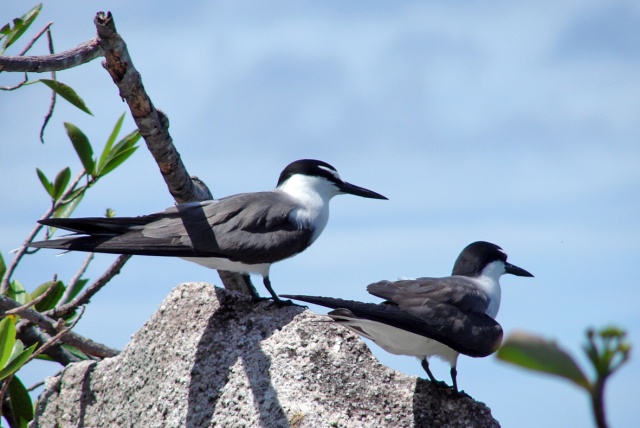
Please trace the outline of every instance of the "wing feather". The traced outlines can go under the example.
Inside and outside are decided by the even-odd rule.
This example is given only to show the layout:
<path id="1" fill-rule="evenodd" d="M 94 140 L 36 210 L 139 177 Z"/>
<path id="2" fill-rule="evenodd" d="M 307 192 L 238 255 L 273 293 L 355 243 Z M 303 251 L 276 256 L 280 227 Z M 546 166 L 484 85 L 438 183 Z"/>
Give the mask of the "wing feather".
<path id="1" fill-rule="evenodd" d="M 127 254 L 187 257 L 221 257 L 250 264 L 271 263 L 295 255 L 307 247 L 313 231 L 307 228 L 301 228 L 290 219 L 289 213 L 297 206 L 294 200 L 283 193 L 271 192 L 240 194 L 218 200 L 180 204 L 158 213 L 139 217 L 66 219 L 50 219 L 41 221 L 42 224 L 69 230 L 85 236 L 76 236 L 32 243 L 34 247 Z"/>

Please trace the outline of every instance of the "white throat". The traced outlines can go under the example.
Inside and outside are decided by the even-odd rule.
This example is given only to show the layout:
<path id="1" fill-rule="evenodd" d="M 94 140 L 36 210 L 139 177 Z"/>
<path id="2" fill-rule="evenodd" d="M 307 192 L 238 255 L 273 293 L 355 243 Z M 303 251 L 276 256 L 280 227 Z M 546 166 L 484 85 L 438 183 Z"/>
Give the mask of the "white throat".
<path id="1" fill-rule="evenodd" d="M 276 189 L 287 194 L 299 203 L 300 207 L 292 211 L 290 215 L 291 219 L 301 227 L 311 227 L 313 231 L 311 243 L 322 233 L 328 221 L 329 215 L 329 202 L 331 198 L 339 193 L 337 187 L 327 179 L 319 177 L 302 175 L 294 175 Z"/>
<path id="2" fill-rule="evenodd" d="M 471 278 L 478 286 L 489 298 L 489 305 L 487 308 L 486 313 L 490 316 L 495 319 L 500 306 L 501 296 L 501 288 L 499 283 L 499 279 L 505 272 L 504 262 L 499 261 L 494 261 L 485 267 L 480 275 L 476 278 Z"/>

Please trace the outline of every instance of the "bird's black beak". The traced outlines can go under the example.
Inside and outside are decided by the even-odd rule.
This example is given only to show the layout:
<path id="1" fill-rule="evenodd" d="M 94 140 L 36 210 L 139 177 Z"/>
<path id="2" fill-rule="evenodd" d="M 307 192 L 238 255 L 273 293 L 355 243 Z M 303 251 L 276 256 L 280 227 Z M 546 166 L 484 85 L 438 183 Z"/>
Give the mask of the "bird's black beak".
<path id="1" fill-rule="evenodd" d="M 351 184 L 347 182 L 343 182 L 338 185 L 338 187 L 341 193 L 350 194 L 367 198 L 380 199 L 386 200 L 389 199 L 380 194 L 364 188 Z"/>
<path id="2" fill-rule="evenodd" d="M 519 267 L 514 265 L 507 262 L 505 262 L 505 272 L 511 274 L 518 276 L 529 277 L 533 277 L 533 275 L 527 271 Z"/>

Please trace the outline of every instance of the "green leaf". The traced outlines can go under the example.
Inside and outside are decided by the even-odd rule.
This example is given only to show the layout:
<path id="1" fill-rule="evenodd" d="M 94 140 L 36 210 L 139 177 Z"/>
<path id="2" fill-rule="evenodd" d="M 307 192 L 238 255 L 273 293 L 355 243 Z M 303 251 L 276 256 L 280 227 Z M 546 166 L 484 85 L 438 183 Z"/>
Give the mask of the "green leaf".
<path id="1" fill-rule="evenodd" d="M 101 165 L 98 173 L 101 177 L 112 171 L 124 162 L 138 148 L 134 146 L 140 138 L 139 130 L 134 130 L 114 145 L 108 153 L 104 157 L 104 161 Z"/>
<path id="2" fill-rule="evenodd" d="M 119 166 L 131 156 L 139 147 L 132 147 L 119 153 L 113 157 L 108 160 L 100 172 L 100 176 L 104 176 L 112 171 Z"/>
<path id="3" fill-rule="evenodd" d="M 10 362 L 14 360 L 14 359 L 18 357 L 18 355 L 22 353 L 24 349 L 24 345 L 20 339 L 16 339 L 16 340 L 13 346 L 12 352 L 8 360 L 8 362 Z"/>
<path id="4" fill-rule="evenodd" d="M 35 299 L 47 291 L 51 287 L 53 286 L 53 290 L 41 301 L 35 305 L 35 309 L 40 312 L 46 311 L 55 307 L 58 302 L 63 295 L 66 288 L 62 281 L 55 281 L 52 286 L 52 281 L 48 281 L 35 289 L 31 294 L 32 299 Z"/>
<path id="5" fill-rule="evenodd" d="M 21 283 L 17 279 L 10 282 L 8 291 L 7 296 L 22 305 L 28 303 L 31 299 L 29 294 Z"/>
<path id="6" fill-rule="evenodd" d="M 116 123 L 106 143 L 101 155 L 98 164 L 100 170 L 104 164 L 106 159 L 109 154 L 117 136 L 119 133 L 125 117 L 125 112 L 119 118 Z"/>
<path id="7" fill-rule="evenodd" d="M 74 198 L 69 202 L 58 207 L 53 214 L 53 218 L 68 218 L 71 214 L 77 207 L 82 200 L 84 195 L 84 191 Z"/>
<path id="8" fill-rule="evenodd" d="M 0 370 L 0 380 L 1 380 L 20 369 L 25 363 L 34 351 L 37 345 L 38 344 L 34 344 L 28 348 L 23 351 L 16 357 L 7 364 L 4 368 Z"/>
<path id="9" fill-rule="evenodd" d="M 562 349 L 558 347 L 556 343 L 537 336 L 522 332 L 517 332 L 507 338 L 497 353 L 497 357 L 502 360 L 529 369 L 550 374 L 564 378 L 588 390 L 591 388 L 588 380 L 580 368 L 571 356 Z"/>
<path id="10" fill-rule="evenodd" d="M 62 347 L 64 348 L 72 354 L 77 357 L 83 360 L 88 360 L 89 358 L 87 355 L 78 349 L 72 346 L 63 343 Z"/>
<path id="11" fill-rule="evenodd" d="M 92 113 L 86 105 L 83 99 L 78 95 L 74 89 L 67 85 L 61 82 L 55 80 L 47 79 L 40 79 L 31 83 L 41 82 L 46 85 L 56 93 L 76 107 L 88 114 L 93 115 Z"/>
<path id="12" fill-rule="evenodd" d="M 115 154 L 134 146 L 137 141 L 141 138 L 140 132 L 136 129 L 121 139 L 113 148 L 112 152 Z"/>
<path id="13" fill-rule="evenodd" d="M 13 20 L 14 26 L 12 30 L 7 23 L 0 31 L 7 37 L 3 44 L 2 53 L 10 46 L 22 36 L 22 35 L 30 26 L 37 17 L 42 7 L 42 4 L 38 4 L 21 17 Z"/>
<path id="14" fill-rule="evenodd" d="M 1 253 L 0 254 L 0 278 L 2 278 L 3 277 L 5 272 L 6 272 L 6 266 L 5 262 Z"/>
<path id="15" fill-rule="evenodd" d="M 64 192 L 70 180 L 71 176 L 71 171 L 69 167 L 67 167 L 59 172 L 56 177 L 54 181 L 53 187 L 54 195 L 53 194 L 54 200 L 58 200 Z"/>
<path id="16" fill-rule="evenodd" d="M 8 389 L 11 407 L 11 411 L 13 414 L 15 420 L 19 422 L 21 428 L 23 427 L 27 428 L 27 423 L 34 418 L 34 411 L 32 402 L 29 393 L 17 376 L 14 376 L 9 384 Z"/>
<path id="17" fill-rule="evenodd" d="M 55 199 L 55 195 L 54 188 L 53 184 L 49 181 L 45 174 L 38 168 L 36 168 L 37 174 L 43 186 L 47 192 L 51 197 Z"/>
<path id="18" fill-rule="evenodd" d="M 93 157 L 93 150 L 89 141 L 89 140 L 83 132 L 73 124 L 65 122 L 64 125 L 68 135 L 71 140 L 76 151 L 87 174 L 93 175 L 95 164 Z"/>
<path id="19" fill-rule="evenodd" d="M 15 341 L 16 330 L 15 323 L 15 316 L 8 316 L 0 321 L 0 368 L 3 368 L 8 362 L 12 353 L 14 347 Z"/>

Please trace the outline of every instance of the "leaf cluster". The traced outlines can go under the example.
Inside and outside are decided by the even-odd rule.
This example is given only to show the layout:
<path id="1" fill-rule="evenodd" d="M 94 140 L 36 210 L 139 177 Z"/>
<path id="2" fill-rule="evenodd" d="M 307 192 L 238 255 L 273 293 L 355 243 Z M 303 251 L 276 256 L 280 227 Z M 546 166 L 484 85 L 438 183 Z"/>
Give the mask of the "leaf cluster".
<path id="1" fill-rule="evenodd" d="M 502 360 L 524 368 L 557 376 L 571 382 L 587 392 L 591 399 L 595 420 L 599 427 L 607 427 L 604 415 L 604 389 L 607 379 L 623 365 L 629 358 L 631 347 L 626 340 L 626 332 L 616 327 L 608 327 L 600 330 L 588 329 L 587 334 L 587 341 L 583 349 L 593 367 L 594 376 L 590 379 L 573 357 L 554 342 L 532 334 L 521 332 L 517 332 L 508 337 L 497 353 L 497 357 Z"/>
<path id="2" fill-rule="evenodd" d="M 13 26 L 9 22 L 0 28 L 0 41 L 4 40 L 0 49 L 0 56 L 25 33 L 38 16 L 42 8 L 42 4 L 40 3 L 31 9 L 22 16 L 13 20 Z"/>

